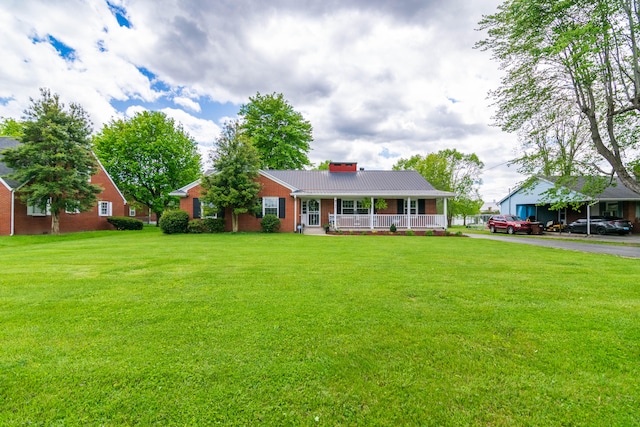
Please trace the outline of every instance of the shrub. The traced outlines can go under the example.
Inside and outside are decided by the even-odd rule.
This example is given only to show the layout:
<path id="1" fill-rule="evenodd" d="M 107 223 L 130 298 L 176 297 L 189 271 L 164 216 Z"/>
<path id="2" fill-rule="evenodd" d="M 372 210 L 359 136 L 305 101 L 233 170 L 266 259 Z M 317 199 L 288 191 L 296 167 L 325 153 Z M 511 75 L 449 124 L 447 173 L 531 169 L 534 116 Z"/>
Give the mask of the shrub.
<path id="1" fill-rule="evenodd" d="M 405 233 L 406 236 L 415 236 L 415 232 L 414 231 L 409 229 L 410 230 L 406 230 Z"/>
<path id="2" fill-rule="evenodd" d="M 197 234 L 203 233 L 207 231 L 206 226 L 203 221 L 198 219 L 193 219 L 195 220 L 190 220 L 188 223 L 188 233 Z"/>
<path id="3" fill-rule="evenodd" d="M 206 233 L 207 232 L 214 233 L 221 233 L 225 231 L 225 218 L 206 218 L 201 221 L 204 223 Z"/>
<path id="4" fill-rule="evenodd" d="M 391 224 L 390 228 L 390 232 L 395 233 L 397 229 L 395 224 Z"/>
<path id="5" fill-rule="evenodd" d="M 275 215 L 269 214 L 265 215 L 261 221 L 261 228 L 264 233 L 272 233 L 276 232 L 280 229 L 281 223 L 280 219 Z"/>
<path id="6" fill-rule="evenodd" d="M 432 230 L 426 230 L 425 232 L 425 236 L 432 236 L 434 235 L 434 231 Z"/>
<path id="7" fill-rule="evenodd" d="M 134 218 L 125 217 L 121 216 L 113 216 L 106 219 L 111 224 L 118 230 L 142 230 L 144 225 L 142 221 Z"/>
<path id="8" fill-rule="evenodd" d="M 160 218 L 159 225 L 165 235 L 166 234 L 187 233 L 189 224 L 189 215 L 187 212 L 180 210 L 172 210 L 164 213 Z"/>

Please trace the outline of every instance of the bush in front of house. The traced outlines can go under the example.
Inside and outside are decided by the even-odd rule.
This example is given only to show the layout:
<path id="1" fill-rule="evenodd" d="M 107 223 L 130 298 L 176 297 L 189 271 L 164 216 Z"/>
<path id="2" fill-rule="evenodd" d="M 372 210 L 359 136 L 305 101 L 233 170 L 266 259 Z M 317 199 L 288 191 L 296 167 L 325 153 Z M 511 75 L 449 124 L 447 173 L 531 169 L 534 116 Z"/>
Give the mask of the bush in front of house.
<path id="1" fill-rule="evenodd" d="M 280 229 L 281 223 L 280 219 L 275 215 L 269 214 L 264 216 L 261 222 L 261 228 L 264 233 L 272 233 L 276 232 Z"/>
<path id="2" fill-rule="evenodd" d="M 221 233 L 225 231 L 225 218 L 206 218 L 202 220 L 204 224 L 206 232 L 215 233 Z"/>
<path id="3" fill-rule="evenodd" d="M 107 221 L 114 226 L 116 230 L 142 230 L 144 225 L 142 221 L 138 219 L 120 216 L 107 217 Z"/>
<path id="4" fill-rule="evenodd" d="M 189 221 L 187 231 L 191 234 L 199 234 L 204 233 L 208 231 L 203 221 L 198 219 L 194 219 Z"/>
<path id="5" fill-rule="evenodd" d="M 172 210 L 164 213 L 160 218 L 159 225 L 163 233 L 168 234 L 187 233 L 189 224 L 189 215 L 187 212 L 180 210 Z"/>

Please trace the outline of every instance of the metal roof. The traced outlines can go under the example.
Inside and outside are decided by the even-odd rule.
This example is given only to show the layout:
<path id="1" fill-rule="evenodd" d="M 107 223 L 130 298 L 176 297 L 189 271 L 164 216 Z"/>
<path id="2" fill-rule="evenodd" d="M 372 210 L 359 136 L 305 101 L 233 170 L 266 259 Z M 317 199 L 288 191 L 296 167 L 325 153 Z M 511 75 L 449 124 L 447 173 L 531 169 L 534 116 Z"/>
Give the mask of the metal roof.
<path id="1" fill-rule="evenodd" d="M 264 176 L 270 178 L 292 189 L 292 194 L 303 196 L 386 196 L 429 197 L 454 197 L 453 193 L 437 190 L 416 171 L 376 171 L 360 170 L 353 172 L 336 172 L 309 170 L 267 170 L 260 173 Z"/>
<path id="2" fill-rule="evenodd" d="M 637 193 L 626 187 L 618 177 L 613 177 L 611 184 L 600 193 L 595 195 L 594 199 L 602 201 L 629 200 L 640 200 L 640 194 Z M 577 177 L 574 185 L 569 186 L 569 189 L 580 193 L 586 182 L 586 177 Z M 554 183 L 555 183 L 558 177 L 547 177 L 546 179 Z M 585 198 L 589 198 L 586 195 Z"/>
<path id="3" fill-rule="evenodd" d="M 10 187 L 14 189 L 18 187 L 20 183 L 12 179 L 8 178 L 8 175 L 12 174 L 13 170 L 7 166 L 4 162 L 0 161 L 0 176 Z M 0 136 L 0 153 L 5 149 L 9 148 L 13 148 L 17 146 L 20 142 L 13 138 L 12 137 Z"/>

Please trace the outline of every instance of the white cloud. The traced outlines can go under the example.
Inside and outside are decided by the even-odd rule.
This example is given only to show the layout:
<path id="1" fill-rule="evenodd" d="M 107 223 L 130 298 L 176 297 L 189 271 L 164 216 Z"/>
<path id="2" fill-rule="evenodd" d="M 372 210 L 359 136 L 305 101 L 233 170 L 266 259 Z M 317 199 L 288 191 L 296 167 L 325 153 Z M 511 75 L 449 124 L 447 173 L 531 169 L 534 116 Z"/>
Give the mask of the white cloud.
<path id="1" fill-rule="evenodd" d="M 512 167 L 494 167 L 514 157 L 515 138 L 490 126 L 492 112 L 485 94 L 499 83 L 499 73 L 489 54 L 471 48 L 481 36 L 475 29 L 482 14 L 494 12 L 500 0 L 437 0 L 389 2 L 378 0 L 344 2 L 332 0 L 326 2 L 282 0 L 267 4 L 240 0 L 232 2 L 203 2 L 195 0 L 134 0 L 113 2 L 126 9 L 131 28 L 121 27 L 105 3 L 68 0 L 44 2 L 26 1 L 0 7 L 0 24 L 5 30 L 0 42 L 4 65 L 0 69 L 0 101 L 0 116 L 19 117 L 39 87 L 48 87 L 68 102 L 79 102 L 90 114 L 97 128 L 114 117 L 125 117 L 145 109 L 160 109 L 181 123 L 205 151 L 219 133 L 224 118 L 234 114 L 226 109 L 217 115 L 210 102 L 242 104 L 258 91 L 283 93 L 286 99 L 313 124 L 315 138 L 310 156 L 315 164 L 326 159 L 355 161 L 367 168 L 388 169 L 400 158 L 451 148 L 467 153 L 474 152 L 486 163 L 482 193 L 487 201 L 503 197 L 507 189 L 521 179 Z M 65 61 L 48 42 L 33 43 L 30 38 L 51 35 L 76 51 L 76 61 Z M 157 76 L 151 83 L 143 69 Z"/>

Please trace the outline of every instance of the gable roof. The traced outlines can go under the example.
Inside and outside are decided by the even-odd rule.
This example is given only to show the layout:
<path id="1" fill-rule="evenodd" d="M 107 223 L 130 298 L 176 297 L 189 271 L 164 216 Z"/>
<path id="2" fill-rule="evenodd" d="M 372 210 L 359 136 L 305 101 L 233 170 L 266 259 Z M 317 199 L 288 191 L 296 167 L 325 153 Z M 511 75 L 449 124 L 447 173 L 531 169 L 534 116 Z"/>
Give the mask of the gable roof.
<path id="1" fill-rule="evenodd" d="M 266 178 L 278 183 L 291 190 L 291 196 L 338 197 L 364 197 L 368 196 L 413 197 L 454 197 L 454 193 L 437 190 L 416 171 L 367 171 L 361 170 L 353 172 L 335 172 L 311 170 L 262 170 L 258 173 Z M 175 196 L 186 197 L 188 191 L 199 184 L 201 180 L 197 180 L 169 194 Z M 206 171 L 205 176 L 214 172 Z"/>
<path id="2" fill-rule="evenodd" d="M 600 193 L 594 196 L 587 196 L 581 192 L 585 186 L 587 179 L 586 177 L 577 177 L 573 185 L 563 186 L 572 192 L 572 197 L 577 199 L 581 198 L 585 201 L 594 201 L 592 200 L 605 201 L 640 200 L 640 195 L 624 185 L 618 177 L 613 177 L 610 185 Z M 561 177 L 537 177 L 537 180 L 548 184 L 553 187 Z M 522 189 L 522 185 L 520 185 L 497 203 L 501 204 Z"/>
<path id="3" fill-rule="evenodd" d="M 18 187 L 20 183 L 8 177 L 12 172 L 13 174 L 13 169 L 9 168 L 5 163 L 0 160 L 0 180 L 4 181 L 9 188 L 10 189 L 14 189 Z M 0 136 L 0 153 L 5 149 L 9 148 L 13 148 L 17 146 L 20 142 L 15 139 L 11 137 L 4 136 Z"/>
<path id="4" fill-rule="evenodd" d="M 8 177 L 13 171 L 13 169 L 9 168 L 5 163 L 0 160 L 0 181 L 4 181 L 10 190 L 19 188 L 21 183 Z M 7 148 L 15 148 L 20 142 L 11 137 L 0 136 L 0 153 Z M 99 167 L 105 174 L 124 202 L 126 203 L 126 199 L 107 171 L 94 153 L 92 153 Z"/>

